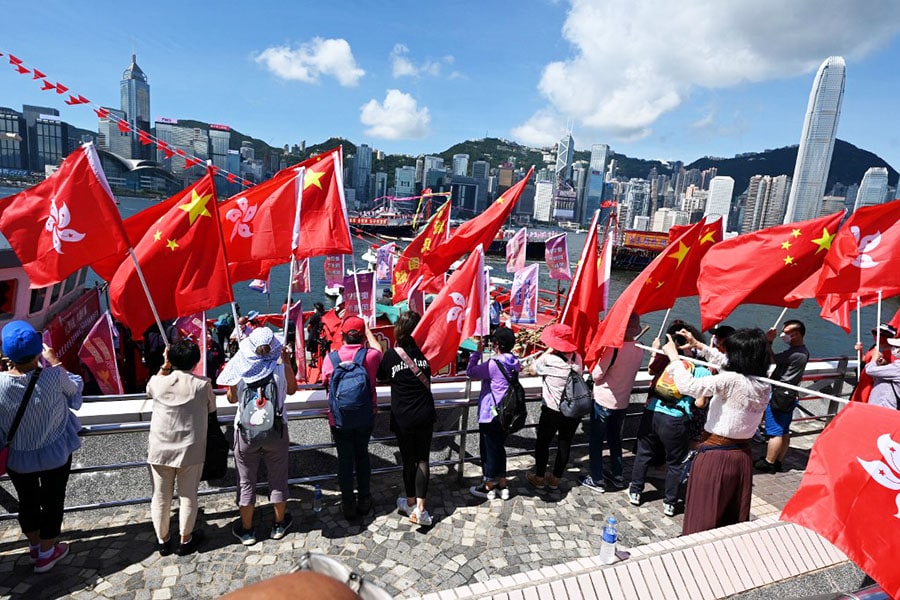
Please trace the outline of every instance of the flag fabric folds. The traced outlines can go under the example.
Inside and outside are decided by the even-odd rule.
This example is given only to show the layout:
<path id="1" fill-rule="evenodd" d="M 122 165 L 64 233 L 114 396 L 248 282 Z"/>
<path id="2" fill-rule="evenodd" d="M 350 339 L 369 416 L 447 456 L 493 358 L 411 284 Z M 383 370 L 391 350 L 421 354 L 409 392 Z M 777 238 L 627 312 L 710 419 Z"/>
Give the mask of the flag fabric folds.
<path id="1" fill-rule="evenodd" d="M 248 285 L 249 289 L 265 294 L 269 294 L 269 286 L 268 279 L 253 279 Z"/>
<path id="2" fill-rule="evenodd" d="M 786 296 L 820 268 L 831 245 L 844 213 L 839 213 L 807 221 L 777 226 L 742 235 L 719 243 L 712 247 L 702 260 L 697 285 L 699 292 L 702 329 L 707 330 L 722 321 L 740 304 L 751 303 L 792 307 L 799 306 L 800 300 L 787 301 Z"/>
<path id="3" fill-rule="evenodd" d="M 219 226 L 213 176 L 209 172 L 197 183 L 154 208 L 163 213 L 160 219 L 151 223 L 133 250 L 142 271 L 160 318 L 164 320 L 192 314 L 230 302 L 233 298 Z M 136 336 L 140 336 L 155 320 L 133 261 L 124 261 L 110 281 L 109 292 L 111 309 L 114 316 L 128 326 Z"/>
<path id="4" fill-rule="evenodd" d="M 514 273 L 525 268 L 527 237 L 527 228 L 524 227 L 520 229 L 507 241 L 505 250 L 506 258 L 506 270 L 510 273 Z"/>
<path id="5" fill-rule="evenodd" d="M 897 533 L 900 520 L 900 411 L 852 401 L 844 407 L 819 436 L 813 447 L 800 486 L 784 508 L 779 519 L 798 524 L 814 531 L 832 543 L 869 575 L 892 597 L 900 597 L 900 571 L 895 563 L 900 550 L 900 537 Z"/>
<path id="6" fill-rule="evenodd" d="M 407 298 L 409 290 L 413 284 L 424 272 L 424 258 L 447 241 L 449 230 L 449 220 L 451 204 L 449 200 L 439 208 L 420 234 L 410 243 L 397 259 L 395 265 L 393 273 L 393 292 L 392 301 L 396 304 Z"/>
<path id="7" fill-rule="evenodd" d="M 0 201 L 0 229 L 21 263 L 33 288 L 47 287 L 63 280 L 79 269 L 106 258 L 118 264 L 124 260 L 129 246 L 123 223 L 93 144 L 85 144 L 67 157 L 57 171 L 41 183 Z"/>
<path id="8" fill-rule="evenodd" d="M 538 280 L 539 264 L 533 264 L 516 272 L 514 278 L 510 294 L 510 321 L 515 324 L 535 324 L 537 320 L 538 286 Z"/>
<path id="9" fill-rule="evenodd" d="M 117 364 L 114 341 L 115 335 L 111 315 L 107 310 L 100 317 L 87 334 L 78 352 L 79 359 L 91 372 L 102 394 L 107 395 L 122 395 L 124 391 Z"/>
<path id="10" fill-rule="evenodd" d="M 475 333 L 483 312 L 488 308 L 483 306 L 485 293 L 484 260 L 483 252 L 480 245 L 453 274 L 427 310 L 413 333 L 413 337 L 431 365 L 433 374 L 455 360 L 460 343 Z"/>
<path id="11" fill-rule="evenodd" d="M 602 296 L 600 287 L 601 281 L 598 247 L 598 223 L 600 211 L 595 211 L 566 302 L 560 322 L 571 327 L 573 334 L 573 340 L 579 352 L 583 357 L 598 325 Z"/>

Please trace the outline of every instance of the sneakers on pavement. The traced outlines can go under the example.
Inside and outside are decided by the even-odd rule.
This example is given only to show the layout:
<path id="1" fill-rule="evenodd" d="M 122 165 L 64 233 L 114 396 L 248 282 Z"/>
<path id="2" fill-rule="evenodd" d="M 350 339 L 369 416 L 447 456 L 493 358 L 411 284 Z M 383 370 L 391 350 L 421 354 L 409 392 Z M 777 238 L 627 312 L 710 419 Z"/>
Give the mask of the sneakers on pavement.
<path id="1" fill-rule="evenodd" d="M 50 571 L 55 565 L 59 561 L 66 557 L 69 551 L 69 546 L 65 543 L 56 543 L 49 556 L 44 558 L 38 557 L 35 564 L 34 571 L 36 573 L 44 573 Z"/>
<path id="2" fill-rule="evenodd" d="M 526 480 L 533 486 L 537 488 L 544 488 L 546 485 L 546 481 L 545 477 L 541 477 L 534 473 L 530 472 L 526 474 Z"/>
<path id="3" fill-rule="evenodd" d="M 778 469 L 778 465 L 768 462 L 764 456 L 753 463 L 754 468 L 762 473 L 775 473 Z"/>
<path id="4" fill-rule="evenodd" d="M 503 487 L 499 489 L 499 495 L 501 499 L 505 501 L 510 499 L 510 492 L 508 488 L 509 487 Z"/>
<path id="5" fill-rule="evenodd" d="M 274 522 L 270 535 L 271 539 L 278 540 L 284 538 L 293 521 L 291 513 L 285 513 L 284 520 L 280 522 Z"/>
<path id="6" fill-rule="evenodd" d="M 641 492 L 629 492 L 629 501 L 632 505 L 637 506 L 641 505 Z"/>
<path id="7" fill-rule="evenodd" d="M 253 546 L 257 541 L 253 529 L 244 529 L 240 521 L 240 520 L 233 524 L 231 531 L 234 537 L 238 539 L 244 546 Z"/>
<path id="8" fill-rule="evenodd" d="M 202 530 L 197 530 L 192 532 L 191 537 L 186 543 L 180 543 L 178 547 L 175 550 L 175 554 L 179 556 L 185 556 L 191 554 L 197 550 L 204 539 L 205 536 Z"/>
<path id="9" fill-rule="evenodd" d="M 397 507 L 400 512 L 410 518 L 416 507 L 408 504 L 408 501 L 406 497 L 398 497 L 396 503 Z"/>
<path id="10" fill-rule="evenodd" d="M 590 475 L 579 478 L 579 483 L 584 486 L 596 492 L 601 493 L 605 493 L 606 489 L 602 483 L 594 481 Z"/>
<path id="11" fill-rule="evenodd" d="M 560 478 L 555 476 L 551 473 L 546 473 L 545 478 L 548 487 L 552 490 L 558 490 L 560 483 Z"/>
<path id="12" fill-rule="evenodd" d="M 29 557 L 32 564 L 36 562 L 38 558 L 39 548 L 40 548 L 39 544 L 33 546 L 29 543 Z"/>
<path id="13" fill-rule="evenodd" d="M 432 525 L 433 521 L 431 516 L 427 510 L 419 510 L 417 506 L 409 517 L 410 522 L 422 526 L 428 526 Z"/>
<path id="14" fill-rule="evenodd" d="M 670 503 L 664 502 L 663 505 L 663 512 L 665 516 L 671 517 L 675 516 L 676 510 L 676 506 L 674 503 Z"/>
<path id="15" fill-rule="evenodd" d="M 496 490 L 492 488 L 488 489 L 483 483 L 481 486 L 474 486 L 470 487 L 470 493 L 474 496 L 480 498 L 484 498 L 489 500 L 493 500 L 497 497 Z"/>

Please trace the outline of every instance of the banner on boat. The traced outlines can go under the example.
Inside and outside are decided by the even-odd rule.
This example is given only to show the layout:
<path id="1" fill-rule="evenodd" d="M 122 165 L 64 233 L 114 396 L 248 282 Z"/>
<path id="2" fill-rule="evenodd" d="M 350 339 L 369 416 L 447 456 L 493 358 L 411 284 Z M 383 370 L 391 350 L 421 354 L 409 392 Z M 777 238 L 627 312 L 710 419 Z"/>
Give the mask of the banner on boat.
<path id="1" fill-rule="evenodd" d="M 325 283 L 326 287 L 332 288 L 343 285 L 344 277 L 344 255 L 331 255 L 325 257 L 324 267 Z"/>
<path id="2" fill-rule="evenodd" d="M 538 289 L 538 276 L 539 264 L 533 264 L 519 271 L 515 275 L 512 287 L 510 303 L 510 317 L 513 324 L 536 324 Z"/>
<path id="3" fill-rule="evenodd" d="M 367 320 L 370 328 L 374 328 L 375 324 L 375 272 L 366 272 L 346 276 L 343 280 L 344 290 L 343 294 L 346 305 L 346 314 L 357 314 Z"/>
<path id="4" fill-rule="evenodd" d="M 571 280 L 571 273 L 567 247 L 567 233 L 561 234 L 547 239 L 545 243 L 545 260 L 549 273 L 550 279 L 561 280 Z"/>
<path id="5" fill-rule="evenodd" d="M 378 248 L 376 252 L 376 280 L 378 284 L 382 284 L 391 285 L 394 263 L 394 259 L 396 244 L 392 242 Z"/>
<path id="6" fill-rule="evenodd" d="M 99 318 L 85 338 L 78 353 L 79 358 L 93 376 L 102 394 L 107 395 L 120 395 L 124 392 L 116 358 L 114 339 L 115 333 L 110 313 L 107 311 Z"/>
<path id="7" fill-rule="evenodd" d="M 58 357 L 65 367 L 71 372 L 78 373 L 80 369 L 78 352 L 85 337 L 101 315 L 99 292 L 99 288 L 86 292 L 65 310 L 61 312 L 44 327 L 43 336 L 45 343 L 55 349 Z"/>

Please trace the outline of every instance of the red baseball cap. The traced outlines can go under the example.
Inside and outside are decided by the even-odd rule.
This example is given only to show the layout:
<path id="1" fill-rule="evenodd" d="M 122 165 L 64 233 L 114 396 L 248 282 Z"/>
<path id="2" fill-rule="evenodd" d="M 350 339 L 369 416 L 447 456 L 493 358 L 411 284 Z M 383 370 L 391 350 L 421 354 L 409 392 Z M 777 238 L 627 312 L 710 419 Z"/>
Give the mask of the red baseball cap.
<path id="1" fill-rule="evenodd" d="M 359 316 L 353 315 L 344 319 L 341 326 L 341 333 L 349 333 L 353 332 L 360 333 L 365 331 L 365 322 Z"/>

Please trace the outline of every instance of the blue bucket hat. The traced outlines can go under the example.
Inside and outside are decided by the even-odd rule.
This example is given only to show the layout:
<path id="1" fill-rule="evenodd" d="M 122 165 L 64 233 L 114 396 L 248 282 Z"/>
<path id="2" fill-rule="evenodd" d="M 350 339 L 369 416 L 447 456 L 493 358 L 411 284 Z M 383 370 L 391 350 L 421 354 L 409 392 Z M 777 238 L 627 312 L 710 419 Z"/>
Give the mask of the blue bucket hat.
<path id="1" fill-rule="evenodd" d="M 32 325 L 24 321 L 19 320 L 10 322 L 2 329 L 2 345 L 3 353 L 15 363 L 23 363 L 42 353 L 43 347 L 41 335 L 34 329 Z"/>
<path id="2" fill-rule="evenodd" d="M 238 351 L 227 363 L 217 379 L 218 385 L 225 386 L 235 385 L 242 379 L 248 384 L 261 380 L 273 372 L 281 355 L 283 344 L 268 327 L 260 327 L 255 329 L 240 342 Z M 268 346 L 270 351 L 266 354 L 258 354 L 257 349 L 262 346 Z"/>

